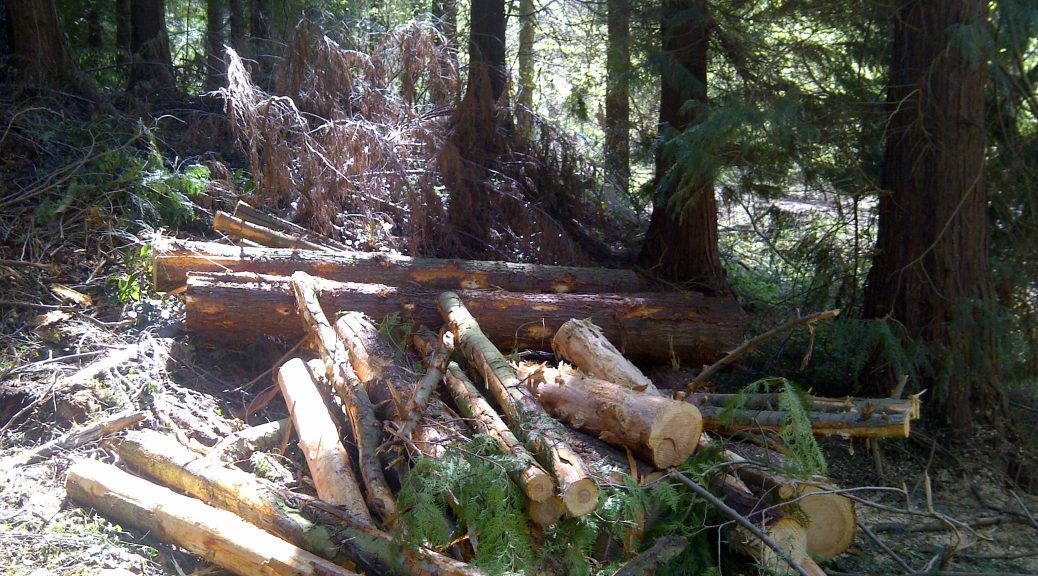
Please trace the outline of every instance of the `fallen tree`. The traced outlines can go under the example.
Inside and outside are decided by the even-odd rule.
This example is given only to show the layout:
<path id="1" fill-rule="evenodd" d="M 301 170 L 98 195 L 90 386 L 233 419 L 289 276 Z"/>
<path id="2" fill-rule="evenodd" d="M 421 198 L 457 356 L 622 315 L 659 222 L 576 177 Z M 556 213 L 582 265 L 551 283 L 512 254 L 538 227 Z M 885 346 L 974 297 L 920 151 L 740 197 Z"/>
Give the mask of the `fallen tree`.
<path id="1" fill-rule="evenodd" d="M 741 340 L 741 312 L 733 300 L 694 293 L 594 294 L 523 294 L 508 292 L 468 291 L 460 293 L 474 317 L 483 319 L 486 335 L 498 348 L 548 350 L 557 328 L 574 317 L 591 317 L 602 329 L 605 336 L 633 361 L 707 363 Z M 263 334 L 297 339 L 303 334 L 302 322 L 296 320 L 295 302 L 288 278 L 247 273 L 191 273 L 185 294 L 188 330 L 210 341 L 237 348 Z M 318 279 L 317 286 L 322 306 L 329 315 L 353 309 L 378 320 L 396 312 L 416 324 L 437 325 L 439 317 L 434 304 L 439 293 L 420 288 L 334 282 Z"/>
<path id="2" fill-rule="evenodd" d="M 909 438 L 911 417 L 902 413 L 874 413 L 870 415 L 854 412 L 841 413 L 821 412 L 813 412 L 810 416 L 812 432 L 818 436 L 839 436 L 845 438 Z M 699 409 L 702 415 L 705 428 L 724 431 L 756 431 L 768 430 L 778 432 L 787 422 L 787 412 L 775 410 L 728 409 L 721 407 L 700 405 Z"/>

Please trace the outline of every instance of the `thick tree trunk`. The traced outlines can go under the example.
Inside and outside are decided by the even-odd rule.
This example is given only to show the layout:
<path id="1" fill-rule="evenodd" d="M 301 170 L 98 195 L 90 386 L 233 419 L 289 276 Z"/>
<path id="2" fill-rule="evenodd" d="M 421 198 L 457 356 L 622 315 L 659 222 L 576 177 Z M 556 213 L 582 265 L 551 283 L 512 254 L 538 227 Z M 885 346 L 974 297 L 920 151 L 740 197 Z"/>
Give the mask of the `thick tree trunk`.
<path id="1" fill-rule="evenodd" d="M 165 16 L 165 0 L 131 0 L 131 48 L 132 60 L 129 82 L 129 89 L 144 88 L 149 94 L 160 94 L 164 91 L 175 89 L 175 85 L 169 39 Z"/>
<path id="2" fill-rule="evenodd" d="M 121 63 L 128 63 L 131 59 L 131 0 L 115 0 L 114 7 L 116 31 L 115 42 L 118 54 L 118 61 Z"/>
<path id="3" fill-rule="evenodd" d="M 553 335 L 562 324 L 573 318 L 591 318 L 626 356 L 635 361 L 709 363 L 740 342 L 742 329 L 740 309 L 729 299 L 708 297 L 696 293 L 616 294 L 587 295 L 575 294 L 542 295 L 502 292 L 468 291 L 460 293 L 473 314 L 484 321 L 486 335 L 498 346 L 506 350 L 523 349 L 549 350 Z M 303 335 L 303 324 L 296 318 L 295 301 L 286 277 L 249 274 L 205 274 L 189 274 L 186 295 L 187 329 L 211 341 L 236 347 L 263 335 L 297 338 Z M 351 309 L 378 319 L 397 312 L 417 324 L 434 325 L 440 322 L 435 306 L 438 291 L 406 287 L 396 288 L 383 285 L 341 283 L 317 279 L 322 305 L 330 316 Z M 360 368 L 354 365 L 360 379 L 365 380 Z"/>
<path id="4" fill-rule="evenodd" d="M 563 324 L 556 333 L 552 341 L 552 348 L 558 358 L 564 359 L 589 375 L 640 392 L 659 394 L 658 390 L 644 374 L 621 354 L 605 336 L 600 328 L 590 321 L 573 319 Z"/>
<path id="5" fill-rule="evenodd" d="M 575 428 L 594 434 L 608 443 L 629 449 L 637 455 L 661 469 L 679 465 L 689 458 L 697 446 L 704 426 L 699 411 L 689 404 L 653 394 L 643 394 L 606 381 L 588 377 L 570 371 L 522 363 L 518 370 L 519 376 L 540 403 L 549 413 Z"/>
<path id="6" fill-rule="evenodd" d="M 518 131 L 523 137 L 531 138 L 533 134 L 533 121 L 535 78 L 534 48 L 536 39 L 537 7 L 534 0 L 520 0 L 518 5 L 520 28 L 518 50 L 518 68 L 519 84 L 516 100 L 516 114 Z"/>
<path id="7" fill-rule="evenodd" d="M 629 191 L 630 175 L 630 78 L 631 70 L 630 51 L 631 43 L 629 26 L 630 22 L 630 0 L 608 0 L 606 5 L 607 13 L 607 54 L 606 61 L 607 83 L 606 88 L 604 133 L 605 137 L 605 167 L 607 182 L 626 195 Z"/>
<path id="8" fill-rule="evenodd" d="M 230 44 L 233 49 L 240 54 L 245 54 L 246 21 L 244 0 L 228 0 L 228 15 L 230 34 Z"/>
<path id="9" fill-rule="evenodd" d="M 937 391 L 940 415 L 961 436 L 969 436 L 975 422 L 1003 427 L 1011 421 L 998 381 L 991 321 L 984 317 L 986 304 L 994 299 L 988 264 L 988 222 L 984 167 L 986 146 L 985 109 L 986 58 L 982 41 L 966 43 L 955 30 L 970 28 L 987 29 L 988 3 L 981 0 L 937 0 L 925 2 L 901 1 L 895 16 L 894 45 L 887 99 L 893 115 L 888 123 L 882 185 L 886 192 L 880 196 L 877 251 L 865 290 L 865 315 L 872 318 L 891 318 L 906 328 L 907 337 L 924 346 L 934 369 L 920 372 L 917 387 Z M 901 374 L 889 374 L 880 393 L 887 394 Z"/>
<path id="10" fill-rule="evenodd" d="M 731 292 L 721 263 L 718 245 L 717 208 L 712 179 L 708 175 L 696 174 L 666 177 L 675 166 L 677 149 L 665 141 L 656 153 L 654 208 L 639 261 L 644 268 L 669 281 L 683 283 L 714 293 L 727 294 Z M 696 113 L 682 110 L 690 99 L 701 104 L 707 102 L 707 57 L 709 25 L 706 0 L 667 0 L 661 23 L 662 46 L 665 62 L 663 66 L 660 97 L 660 132 L 672 137 L 697 122 Z"/>
<path id="11" fill-rule="evenodd" d="M 56 6 L 54 0 L 7 0 L 6 6 L 10 44 L 10 52 L 20 81 L 37 85 L 58 87 L 65 89 L 90 92 L 89 83 L 80 76 L 71 57 L 65 37 L 61 29 Z"/>
<path id="12" fill-rule="evenodd" d="M 507 80 L 507 72 L 505 50 L 506 24 L 504 0 L 473 0 L 470 12 L 469 71 L 467 99 L 473 96 L 483 82 L 488 86 L 492 101 L 497 102 L 504 92 Z"/>
<path id="13" fill-rule="evenodd" d="M 224 24 L 224 9 L 222 0 L 206 0 L 206 33 L 205 42 L 206 64 L 206 89 L 212 91 L 223 86 L 226 74 L 223 62 Z"/>
<path id="14" fill-rule="evenodd" d="M 67 493 L 72 500 L 91 507 L 122 524 L 135 527 L 165 541 L 176 545 L 234 573 L 249 576 L 257 574 L 292 576 L 351 576 L 356 574 L 327 560 L 297 547 L 245 521 L 229 512 L 213 508 L 196 499 L 174 493 L 170 490 L 128 474 L 111 465 L 92 460 L 81 460 L 70 468 L 65 485 Z"/>
<path id="15" fill-rule="evenodd" d="M 278 371 L 277 379 L 283 396 L 291 414 L 301 450 L 305 456 L 318 496 L 323 500 L 333 505 L 342 506 L 356 516 L 371 524 L 371 517 L 352 471 L 349 454 L 339 440 L 338 431 L 314 382 L 305 363 L 297 358 L 287 361 Z"/>
<path id="16" fill-rule="evenodd" d="M 618 293 L 655 291 L 657 287 L 630 270 L 621 270 L 481 261 L 416 258 L 388 254 L 349 251 L 333 252 L 305 250 L 237 247 L 228 245 L 163 238 L 153 243 L 153 278 L 156 290 L 162 292 L 170 291 L 185 285 L 189 272 L 247 272 L 288 276 L 299 270 L 331 281 L 377 283 L 392 286 L 419 286 L 433 290 L 501 290 L 536 293 Z"/>
<path id="17" fill-rule="evenodd" d="M 570 516 L 581 516 L 594 512 L 598 502 L 598 486 L 589 478 L 585 462 L 563 441 L 559 429 L 560 425 L 549 416 L 519 380 L 516 373 L 500 352 L 483 333 L 476 321 L 456 294 L 444 293 L 437 299 L 440 313 L 454 335 L 457 347 L 482 376 L 487 388 L 495 397 L 510 425 L 510 429 L 525 442 L 535 456 L 555 477 L 560 496 Z"/>
<path id="18" fill-rule="evenodd" d="M 431 15 L 435 26 L 450 44 L 458 44 L 457 19 L 457 0 L 432 0 L 431 5 Z"/>

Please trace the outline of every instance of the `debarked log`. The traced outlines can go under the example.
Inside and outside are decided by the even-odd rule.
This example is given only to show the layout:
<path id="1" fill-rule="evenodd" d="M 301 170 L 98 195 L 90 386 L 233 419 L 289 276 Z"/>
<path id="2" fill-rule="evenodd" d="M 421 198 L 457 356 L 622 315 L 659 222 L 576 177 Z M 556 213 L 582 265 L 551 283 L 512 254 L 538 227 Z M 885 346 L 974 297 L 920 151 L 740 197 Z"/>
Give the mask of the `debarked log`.
<path id="1" fill-rule="evenodd" d="M 419 258 L 383 253 L 305 249 L 301 246 L 277 248 L 243 247 L 207 242 L 160 238 L 153 243 L 154 264 L 153 275 L 156 291 L 166 292 L 184 285 L 189 272 L 248 272 L 288 276 L 297 271 L 342 282 L 367 282 L 398 286 L 418 286 L 440 290 L 505 290 L 517 292 L 546 293 L 652 292 L 658 289 L 631 270 L 448 259 Z"/>
<path id="2" fill-rule="evenodd" d="M 485 334 L 498 348 L 508 351 L 516 349 L 549 350 L 556 330 L 571 318 L 592 318 L 611 342 L 631 360 L 670 363 L 673 359 L 692 364 L 712 361 L 741 340 L 742 315 L 735 301 L 691 292 L 627 294 L 524 294 L 500 291 L 467 291 L 459 293 L 474 317 L 481 322 Z M 188 329 L 201 337 L 229 347 L 239 347 L 263 334 L 297 339 L 303 335 L 303 324 L 298 318 L 289 278 L 248 273 L 191 273 L 185 295 Z M 421 288 L 335 282 L 318 279 L 316 283 L 324 311 L 332 318 L 341 311 L 356 310 L 378 320 L 396 312 L 416 324 L 439 325 L 439 316 L 435 304 L 438 292 Z"/>

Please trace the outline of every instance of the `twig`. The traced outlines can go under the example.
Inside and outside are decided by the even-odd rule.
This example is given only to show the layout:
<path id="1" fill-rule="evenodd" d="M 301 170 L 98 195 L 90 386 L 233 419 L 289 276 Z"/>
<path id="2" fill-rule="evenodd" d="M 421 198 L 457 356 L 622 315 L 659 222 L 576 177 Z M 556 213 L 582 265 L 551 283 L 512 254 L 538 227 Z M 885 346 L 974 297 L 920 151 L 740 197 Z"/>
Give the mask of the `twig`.
<path id="1" fill-rule="evenodd" d="M 771 538 L 746 518 L 730 507 L 717 497 L 681 472 L 672 468 L 669 473 L 706 500 L 724 515 L 744 528 L 770 548 L 795 571 L 802 576 L 813 576 L 807 570 L 794 559 Z"/>
<path id="2" fill-rule="evenodd" d="M 1010 490 L 1010 492 L 1020 506 L 1031 523 L 1035 528 L 1038 528 L 1038 522 L 1031 512 L 1020 497 L 1019 497 L 1015 491 Z"/>
<path id="3" fill-rule="evenodd" d="M 875 543 L 907 573 L 910 573 L 914 571 L 912 567 L 902 558 L 897 554 L 884 542 L 866 525 L 862 523 L 859 523 L 858 527 L 865 533 L 867 537 Z"/>
<path id="4" fill-rule="evenodd" d="M 840 314 L 840 309 L 833 309 L 794 319 L 755 337 L 745 342 L 713 364 L 707 367 L 687 385 L 686 390 L 689 393 L 693 392 L 697 386 L 707 380 L 723 367 L 733 362 L 744 354 L 752 350 L 765 341 L 771 338 L 804 324 L 810 325 L 816 322 L 836 317 Z"/>

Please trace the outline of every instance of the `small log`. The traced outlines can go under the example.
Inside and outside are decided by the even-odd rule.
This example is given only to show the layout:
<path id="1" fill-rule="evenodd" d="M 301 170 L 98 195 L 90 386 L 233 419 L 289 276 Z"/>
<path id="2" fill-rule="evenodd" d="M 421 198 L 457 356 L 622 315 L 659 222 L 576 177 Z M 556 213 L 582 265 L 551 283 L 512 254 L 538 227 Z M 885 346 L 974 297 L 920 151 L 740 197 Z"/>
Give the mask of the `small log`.
<path id="1" fill-rule="evenodd" d="M 453 350 L 453 343 L 450 338 L 440 339 L 434 339 L 430 348 L 420 353 L 427 371 L 419 381 L 414 394 L 405 410 L 405 419 L 398 432 L 399 436 L 406 439 L 410 437 L 412 432 L 417 426 L 434 391 L 444 379 L 446 368 Z M 415 333 L 413 340 L 417 342 L 419 334 Z"/>
<path id="2" fill-rule="evenodd" d="M 693 293 L 589 294 L 526 294 L 474 290 L 460 293 L 473 315 L 484 320 L 486 336 L 502 350 L 524 349 L 547 350 L 558 327 L 574 317 L 589 317 L 603 329 L 603 334 L 633 361 L 702 363 L 717 357 L 741 338 L 743 317 L 734 300 Z M 187 329 L 200 337 L 230 347 L 239 347 L 261 334 L 296 339 L 303 335 L 303 323 L 290 320 L 296 313 L 288 278 L 247 273 L 191 273 L 185 295 Z M 418 325 L 438 325 L 440 321 L 434 304 L 438 291 L 404 286 L 342 283 L 318 280 L 321 304 L 330 318 L 346 310 L 360 311 L 377 320 L 395 312 Z"/>
<path id="3" fill-rule="evenodd" d="M 494 409 L 478 391 L 457 363 L 451 361 L 446 367 L 444 379 L 445 386 L 458 409 L 474 433 L 486 435 L 494 439 L 502 453 L 512 455 L 522 466 L 511 473 L 511 477 L 531 501 L 542 502 L 550 497 L 554 497 L 555 485 L 550 475 L 541 468 L 530 453 L 519 441 Z M 417 330 L 414 335 L 415 346 L 423 356 L 428 356 L 434 345 L 435 335 L 429 331 Z"/>
<path id="4" fill-rule="evenodd" d="M 434 290 L 506 290 L 514 292 L 553 293 L 606 293 L 653 292 L 659 289 L 632 271 L 487 261 L 417 258 L 391 254 L 344 250 L 329 252 L 316 247 L 308 249 L 291 240 L 278 238 L 277 243 L 285 248 L 260 248 L 240 247 L 214 243 L 161 238 L 153 243 L 155 289 L 163 293 L 184 285 L 189 272 L 244 272 L 288 276 L 297 271 L 342 282 L 377 283 L 396 287 L 419 286 Z M 227 227 L 226 216 L 217 217 Z"/>
<path id="5" fill-rule="evenodd" d="M 294 223 L 272 215 L 257 209 L 243 201 L 239 200 L 236 204 L 233 215 L 241 220 L 281 232 L 323 247 L 327 250 L 349 250 L 348 246 Z"/>
<path id="6" fill-rule="evenodd" d="M 598 505 L 598 487 L 588 475 L 585 463 L 562 439 L 557 429 L 560 425 L 548 415 L 519 380 L 515 371 L 500 352 L 483 333 L 475 320 L 457 295 L 449 292 L 441 295 L 438 302 L 441 313 L 454 335 L 457 347 L 483 377 L 486 387 L 494 396 L 509 422 L 511 430 L 524 441 L 541 463 L 555 475 L 560 495 L 570 515 L 579 516 L 591 513 Z"/>
<path id="7" fill-rule="evenodd" d="M 907 414 L 891 413 L 872 414 L 871 416 L 855 413 L 812 413 L 810 417 L 813 434 L 817 436 L 839 436 L 845 438 L 857 437 L 862 438 L 909 438 L 911 418 Z M 713 406 L 699 406 L 706 429 L 734 431 L 741 430 L 759 431 L 764 430 L 779 431 L 785 423 L 786 413 L 781 411 L 747 410 L 733 410 L 729 415 L 730 421 L 726 422 L 723 416 L 725 408 Z"/>
<path id="8" fill-rule="evenodd" d="M 246 221 L 218 210 L 214 216 L 213 227 L 216 231 L 222 232 L 235 238 L 243 239 L 262 246 L 268 246 L 281 248 L 304 249 L 320 251 L 326 250 L 322 245 L 295 236 Z"/>
<path id="9" fill-rule="evenodd" d="M 170 490 L 133 476 L 111 465 L 91 460 L 76 462 L 69 470 L 65 487 L 70 498 L 82 504 L 96 509 L 104 515 L 122 524 L 132 526 L 200 556 L 213 563 L 242 576 L 261 574 L 285 576 L 356 576 L 353 572 L 287 542 L 246 522 L 232 513 L 211 507 L 196 499 L 174 493 Z"/>
<path id="10" fill-rule="evenodd" d="M 382 336 L 372 321 L 362 313 L 354 312 L 346 312 L 340 316 L 335 325 L 335 330 L 348 352 L 350 363 L 359 379 L 364 383 L 376 413 L 383 420 L 390 420 L 399 423 L 406 418 L 404 399 L 412 396 L 411 391 L 415 381 L 415 376 L 396 362 L 396 354 L 389 344 Z"/>
<path id="11" fill-rule="evenodd" d="M 371 518 L 352 471 L 349 454 L 341 443 L 335 426 L 304 362 L 298 359 L 292 359 L 284 364 L 278 371 L 277 379 L 285 401 L 289 408 L 299 441 L 299 446 L 305 457 L 318 494 L 322 499 L 331 504 L 344 506 L 352 513 L 371 522 Z"/>
<path id="12" fill-rule="evenodd" d="M 206 454 L 205 458 L 213 462 L 230 463 L 249 459 L 250 455 L 257 451 L 268 451 L 280 446 L 286 434 L 290 432 L 289 419 L 285 418 L 259 425 L 247 427 L 223 439 Z"/>
<path id="13" fill-rule="evenodd" d="M 680 536 L 670 535 L 658 538 L 650 548 L 625 563 L 613 576 L 650 576 L 660 569 L 664 567 L 683 552 L 688 547 L 688 539 Z"/>
<path id="14" fill-rule="evenodd" d="M 590 376 L 604 380 L 637 391 L 646 391 L 657 394 L 658 390 L 645 375 L 619 352 L 616 348 L 605 336 L 600 328 L 589 320 L 572 319 L 564 323 L 556 333 L 552 341 L 552 348 L 557 356 L 569 362 Z"/>
<path id="15" fill-rule="evenodd" d="M 553 494 L 549 497 L 540 501 L 529 500 L 527 506 L 527 516 L 533 523 L 543 528 L 549 527 L 555 525 L 565 516 L 567 511 L 566 506 L 563 501 L 559 496 Z"/>
<path id="16" fill-rule="evenodd" d="M 385 523 L 391 523 L 396 514 L 395 500 L 386 480 L 377 454 L 381 441 L 380 429 L 365 387 L 359 380 L 351 368 L 348 352 L 324 313 L 318 300 L 313 278 L 304 272 L 298 272 L 292 275 L 293 290 L 296 296 L 298 309 L 319 352 L 328 382 L 343 404 L 357 448 L 360 474 L 366 488 L 367 501 L 372 511 Z"/>
<path id="17" fill-rule="evenodd" d="M 49 442 L 27 451 L 6 459 L 5 465 L 22 466 L 37 463 L 61 451 L 71 450 L 93 441 L 123 430 L 139 423 L 147 417 L 146 413 L 141 411 L 127 410 L 112 415 L 101 421 L 85 427 L 73 430 Z"/>
<path id="18" fill-rule="evenodd" d="M 813 412 L 842 413 L 849 412 L 869 416 L 876 414 L 906 414 L 912 419 L 919 419 L 921 402 L 918 396 L 911 396 L 907 399 L 891 398 L 835 398 L 811 397 L 809 409 Z M 747 409 L 770 411 L 778 410 L 781 395 L 776 393 L 749 394 L 745 395 L 713 393 L 693 393 L 686 400 L 698 406 L 726 407 L 731 403 L 737 401 Z"/>
<path id="19" fill-rule="evenodd" d="M 315 553 L 330 558 L 338 558 L 341 554 L 371 568 L 372 573 L 390 573 L 414 576 L 480 576 L 482 571 L 425 548 L 401 543 L 368 523 L 344 510 L 335 508 L 335 521 L 327 526 L 315 523 L 299 513 L 291 500 L 297 500 L 297 494 L 287 501 L 281 491 L 245 472 L 234 468 L 227 468 L 205 460 L 182 446 L 171 437 L 152 431 L 144 431 L 129 436 L 119 448 L 120 457 L 130 465 L 166 485 L 201 499 L 211 505 L 237 514 L 249 522 Z"/>
<path id="20" fill-rule="evenodd" d="M 523 363 L 518 367 L 518 374 L 539 402 L 554 416 L 571 426 L 597 435 L 606 442 L 631 449 L 636 454 L 661 469 L 678 465 L 688 459 L 696 448 L 702 431 L 702 420 L 697 409 L 689 404 L 653 394 L 640 393 L 604 380 L 584 376 L 564 366 L 559 369 Z"/>

